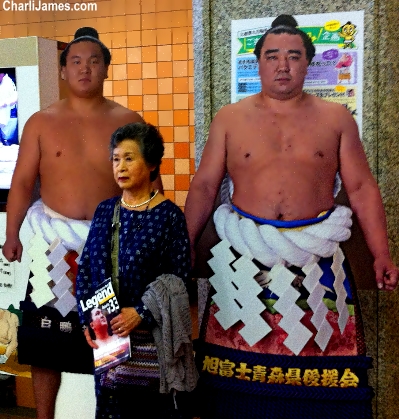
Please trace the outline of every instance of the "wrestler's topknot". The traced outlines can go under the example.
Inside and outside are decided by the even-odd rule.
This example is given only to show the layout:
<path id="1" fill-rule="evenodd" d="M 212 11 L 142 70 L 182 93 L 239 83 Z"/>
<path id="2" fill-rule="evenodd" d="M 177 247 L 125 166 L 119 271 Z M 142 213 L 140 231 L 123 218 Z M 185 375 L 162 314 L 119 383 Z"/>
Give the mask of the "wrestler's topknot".
<path id="1" fill-rule="evenodd" d="M 66 47 L 62 52 L 60 56 L 60 66 L 62 67 L 66 66 L 66 62 L 70 47 L 74 44 L 81 42 L 91 42 L 95 43 L 99 45 L 102 51 L 103 56 L 105 65 L 108 66 L 111 61 L 111 54 L 108 48 L 100 41 L 98 32 L 95 28 L 89 27 L 83 27 L 78 29 L 75 33 L 74 38 Z"/>
<path id="2" fill-rule="evenodd" d="M 99 40 L 99 35 L 96 29 L 91 27 L 82 27 L 77 30 L 74 35 L 74 39 L 76 39 L 83 36 L 90 36 Z"/>
<path id="3" fill-rule="evenodd" d="M 277 35 L 286 33 L 292 35 L 299 35 L 302 39 L 306 52 L 306 57 L 310 65 L 312 60 L 315 55 L 315 48 L 312 42 L 310 37 L 304 32 L 297 28 L 298 24 L 296 20 L 292 15 L 282 14 L 277 17 L 272 23 L 271 27 L 258 41 L 254 49 L 254 53 L 258 61 L 260 58 L 260 54 L 265 40 L 268 35 L 273 34 Z"/>
<path id="4" fill-rule="evenodd" d="M 288 26 L 296 28 L 298 25 L 298 24 L 296 20 L 293 16 L 285 14 L 281 14 L 283 15 L 280 15 L 272 22 L 271 27 L 274 28 L 278 26 Z"/>

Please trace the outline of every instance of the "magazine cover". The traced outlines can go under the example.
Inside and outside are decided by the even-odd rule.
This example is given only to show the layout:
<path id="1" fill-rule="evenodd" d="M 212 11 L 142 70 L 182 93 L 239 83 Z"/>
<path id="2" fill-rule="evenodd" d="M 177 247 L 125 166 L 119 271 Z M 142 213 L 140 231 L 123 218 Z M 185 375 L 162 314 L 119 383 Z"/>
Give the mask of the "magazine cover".
<path id="1" fill-rule="evenodd" d="M 110 321 L 120 313 L 119 305 L 112 286 L 111 279 L 109 278 L 99 286 L 99 288 L 89 295 L 85 299 L 80 301 L 81 308 L 84 313 L 91 337 L 98 346 L 98 349 L 93 349 L 94 357 L 94 373 L 99 374 L 108 369 L 117 365 L 126 360 L 130 357 L 130 337 L 120 337 L 112 332 Z"/>

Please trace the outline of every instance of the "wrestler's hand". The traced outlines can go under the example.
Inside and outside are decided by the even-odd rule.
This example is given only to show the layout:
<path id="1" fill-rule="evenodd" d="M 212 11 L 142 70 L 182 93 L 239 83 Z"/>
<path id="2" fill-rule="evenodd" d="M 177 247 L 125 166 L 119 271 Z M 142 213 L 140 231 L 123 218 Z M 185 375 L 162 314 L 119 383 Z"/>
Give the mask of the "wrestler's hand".
<path id="1" fill-rule="evenodd" d="M 88 329 L 87 327 L 84 331 L 84 333 L 86 340 L 90 347 L 94 349 L 98 349 L 98 346 L 92 338 L 91 337 Z"/>
<path id="2" fill-rule="evenodd" d="M 9 262 L 13 262 L 16 261 L 21 262 L 21 258 L 23 249 L 22 243 L 18 237 L 11 239 L 7 238 L 2 248 L 2 252 L 4 256 Z"/>
<path id="3" fill-rule="evenodd" d="M 119 315 L 112 319 L 110 323 L 112 328 L 113 333 L 121 337 L 125 337 L 141 323 L 142 319 L 135 309 L 136 308 L 130 307 L 126 307 L 121 309 L 121 313 Z"/>
<path id="4" fill-rule="evenodd" d="M 395 290 L 397 286 L 399 277 L 399 270 L 393 263 L 390 258 L 384 258 L 376 258 L 374 264 L 374 268 L 376 276 L 376 280 L 378 289 L 382 290 L 391 291 Z"/>

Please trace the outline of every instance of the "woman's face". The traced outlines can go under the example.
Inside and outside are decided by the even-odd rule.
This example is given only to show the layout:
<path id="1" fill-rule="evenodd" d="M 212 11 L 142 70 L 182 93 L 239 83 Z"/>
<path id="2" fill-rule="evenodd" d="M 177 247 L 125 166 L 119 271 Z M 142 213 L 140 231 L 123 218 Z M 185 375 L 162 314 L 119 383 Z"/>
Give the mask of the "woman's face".
<path id="1" fill-rule="evenodd" d="M 149 166 L 142 155 L 137 141 L 127 139 L 120 142 L 113 152 L 113 168 L 114 178 L 120 188 L 125 190 L 134 189 L 139 189 L 142 187 L 146 186 L 150 183 L 150 173 L 156 168 L 153 166 Z"/>

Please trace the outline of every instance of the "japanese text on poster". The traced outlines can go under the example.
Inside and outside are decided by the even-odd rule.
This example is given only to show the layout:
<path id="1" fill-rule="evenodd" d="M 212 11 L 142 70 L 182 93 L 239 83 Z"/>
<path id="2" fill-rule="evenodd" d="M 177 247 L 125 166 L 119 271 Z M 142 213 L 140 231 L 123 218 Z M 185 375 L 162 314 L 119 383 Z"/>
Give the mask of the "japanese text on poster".
<path id="1" fill-rule="evenodd" d="M 305 92 L 321 97 L 325 100 L 339 103 L 346 107 L 356 119 L 361 132 L 362 120 L 363 66 L 364 30 L 364 11 L 359 11 L 352 12 L 332 13 L 295 16 L 299 28 L 310 36 L 316 48 L 316 54 L 309 66 L 304 86 Z M 256 58 L 253 52 L 257 41 L 270 27 L 274 17 L 232 21 L 232 50 L 231 61 L 232 69 L 231 92 L 231 101 L 236 102 L 250 95 L 255 94 L 261 91 L 261 86 Z"/>
<path id="2" fill-rule="evenodd" d="M 14 277 L 15 279 L 14 270 L 14 265 L 7 261 L 7 259 L 3 256 L 2 251 L 2 244 L 0 244 L 0 292 L 12 291 L 14 286 Z M 0 243 L 4 243 L 5 239 L 0 237 Z"/>

